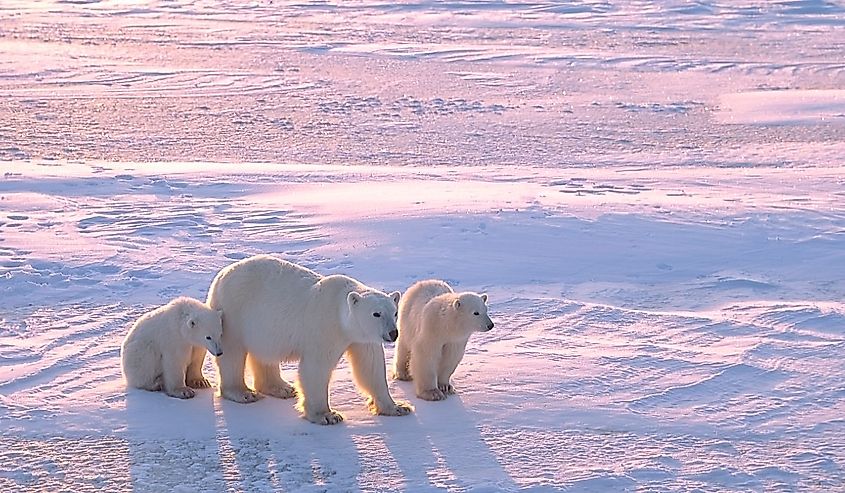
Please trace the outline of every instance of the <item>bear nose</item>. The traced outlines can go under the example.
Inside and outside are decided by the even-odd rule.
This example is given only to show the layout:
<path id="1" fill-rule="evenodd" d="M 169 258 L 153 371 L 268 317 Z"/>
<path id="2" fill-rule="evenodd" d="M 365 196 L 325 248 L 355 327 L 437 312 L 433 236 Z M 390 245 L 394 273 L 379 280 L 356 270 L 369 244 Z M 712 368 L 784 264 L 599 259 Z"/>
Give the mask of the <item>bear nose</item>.
<path id="1" fill-rule="evenodd" d="M 389 332 L 390 342 L 394 342 L 397 340 L 398 336 L 398 330 L 394 329 Z"/>
<path id="2" fill-rule="evenodd" d="M 215 355 L 217 357 L 222 356 L 223 352 L 222 351 L 218 351 Z"/>
<path id="3" fill-rule="evenodd" d="M 492 322 L 491 322 L 487 325 L 487 329 L 490 330 L 494 327 L 494 323 Z"/>

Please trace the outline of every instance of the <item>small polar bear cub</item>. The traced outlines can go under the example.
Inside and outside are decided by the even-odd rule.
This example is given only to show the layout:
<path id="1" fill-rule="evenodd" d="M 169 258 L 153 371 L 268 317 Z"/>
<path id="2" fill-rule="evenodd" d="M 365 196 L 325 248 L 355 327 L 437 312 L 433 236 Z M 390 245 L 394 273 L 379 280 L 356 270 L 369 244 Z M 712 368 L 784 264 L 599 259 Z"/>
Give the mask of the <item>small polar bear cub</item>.
<path id="1" fill-rule="evenodd" d="M 136 321 L 128 333 L 121 347 L 122 368 L 127 386 L 153 391 L 163 390 L 168 396 L 186 399 L 195 397 L 194 389 L 211 387 L 208 380 L 202 376 L 202 367 L 206 350 L 217 356 L 222 355 L 222 312 L 210 308 L 204 303 L 192 298 L 180 297 L 144 315 Z"/>
<path id="2" fill-rule="evenodd" d="M 401 298 L 399 306 L 399 333 L 394 364 L 394 377 L 399 380 L 415 380 L 416 396 L 422 399 L 433 401 L 444 400 L 447 395 L 456 393 L 450 382 L 451 377 L 462 358 L 469 338 L 474 331 L 487 332 L 495 326 L 487 314 L 487 295 L 469 292 L 457 293 L 445 282 L 438 280 L 419 281 L 411 286 Z"/>

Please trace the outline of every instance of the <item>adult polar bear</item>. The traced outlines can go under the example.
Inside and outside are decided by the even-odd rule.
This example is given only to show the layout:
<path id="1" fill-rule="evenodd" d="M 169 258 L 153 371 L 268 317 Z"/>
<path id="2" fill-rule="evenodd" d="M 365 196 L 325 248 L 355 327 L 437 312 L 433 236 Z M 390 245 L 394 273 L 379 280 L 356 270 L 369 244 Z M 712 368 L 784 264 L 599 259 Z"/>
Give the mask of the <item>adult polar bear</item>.
<path id="1" fill-rule="evenodd" d="M 409 405 L 394 403 L 388 391 L 382 341 L 395 341 L 398 335 L 396 322 L 399 291 L 388 295 L 343 275 L 322 276 L 306 268 L 267 255 L 260 255 L 239 261 L 221 270 L 212 282 L 207 302 L 210 307 L 223 311 L 222 355 L 217 358 L 221 396 L 243 404 L 261 398 L 244 384 L 244 367 L 248 361 L 254 377 L 255 389 L 262 394 L 283 398 L 299 393 L 299 407 L 306 419 L 317 424 L 336 424 L 344 418 L 329 407 L 328 388 L 333 371 L 344 352 L 348 355 L 358 387 L 370 396 L 368 403 L 373 412 L 383 415 L 406 415 L 412 410 Z M 299 360 L 299 388 L 297 393 L 280 375 L 279 362 Z"/>

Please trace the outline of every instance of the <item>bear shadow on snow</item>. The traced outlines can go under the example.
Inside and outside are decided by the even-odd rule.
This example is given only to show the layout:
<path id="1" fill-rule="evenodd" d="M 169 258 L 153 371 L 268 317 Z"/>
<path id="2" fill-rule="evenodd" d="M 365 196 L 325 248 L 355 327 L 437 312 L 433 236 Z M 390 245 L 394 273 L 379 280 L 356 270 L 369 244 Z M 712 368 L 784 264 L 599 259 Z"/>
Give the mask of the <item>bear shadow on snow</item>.
<path id="1" fill-rule="evenodd" d="M 269 396 L 247 406 L 221 399 L 217 433 L 218 449 L 226 485 L 230 489 L 248 492 L 253 484 L 260 484 L 276 491 L 287 491 L 315 485 L 345 489 L 354 488 L 361 469 L 361 461 L 348 425 L 343 423 L 331 426 L 320 426 L 305 420 L 295 408 L 295 399 L 280 400 Z"/>
<path id="2" fill-rule="evenodd" d="M 431 483 L 431 470 L 446 469 L 441 472 L 454 477 L 449 486 L 462 488 L 480 485 L 492 486 L 498 491 L 515 491 L 519 488 L 482 437 L 475 419 L 465 407 L 459 395 L 451 395 L 445 401 L 429 402 L 419 399 L 412 399 L 416 412 L 410 419 L 406 419 L 401 423 L 390 423 L 384 438 L 387 446 L 405 477 L 408 486 L 427 485 L 441 487 L 445 485 Z M 400 384 L 406 394 L 413 395 L 413 383 Z"/>

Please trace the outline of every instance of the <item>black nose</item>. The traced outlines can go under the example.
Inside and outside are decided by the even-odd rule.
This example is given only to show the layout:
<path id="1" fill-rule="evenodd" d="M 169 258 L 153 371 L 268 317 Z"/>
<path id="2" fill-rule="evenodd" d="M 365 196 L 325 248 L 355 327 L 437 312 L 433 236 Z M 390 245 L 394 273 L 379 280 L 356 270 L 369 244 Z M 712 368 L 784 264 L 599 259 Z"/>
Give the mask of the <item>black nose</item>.
<path id="1" fill-rule="evenodd" d="M 492 322 L 491 322 L 487 325 L 487 329 L 490 330 L 494 327 L 494 323 Z"/>
<path id="2" fill-rule="evenodd" d="M 214 355 L 217 357 L 222 356 L 223 352 L 221 351 L 216 354 Z"/>
<path id="3" fill-rule="evenodd" d="M 395 342 L 397 340 L 398 336 L 398 330 L 393 329 L 395 330 L 390 331 L 388 335 L 389 335 L 390 339 L 391 342 Z"/>

